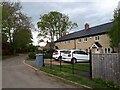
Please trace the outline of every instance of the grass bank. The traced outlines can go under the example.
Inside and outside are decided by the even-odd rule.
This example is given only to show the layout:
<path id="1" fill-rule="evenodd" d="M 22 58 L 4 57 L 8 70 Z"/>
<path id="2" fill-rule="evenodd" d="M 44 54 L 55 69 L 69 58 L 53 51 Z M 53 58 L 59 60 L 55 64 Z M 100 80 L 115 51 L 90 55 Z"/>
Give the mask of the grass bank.
<path id="1" fill-rule="evenodd" d="M 50 68 L 50 66 L 48 66 L 40 68 L 40 70 L 41 70 L 48 73 L 58 76 L 71 81 L 84 85 L 88 86 L 92 88 L 109 88 L 111 90 L 112 89 L 119 88 L 120 90 L 120 86 L 117 86 L 119 85 L 112 83 L 114 82 L 106 82 L 100 79 L 92 79 L 84 77 L 74 74 L 72 74 L 72 70 L 70 69 L 72 69 L 70 64 L 68 65 L 62 65 L 62 70 L 60 71 L 59 65 L 55 65 L 51 67 L 53 68 Z M 79 64 L 75 65 L 75 73 L 77 73 L 81 71 L 88 71 L 89 69 L 89 64 Z"/>

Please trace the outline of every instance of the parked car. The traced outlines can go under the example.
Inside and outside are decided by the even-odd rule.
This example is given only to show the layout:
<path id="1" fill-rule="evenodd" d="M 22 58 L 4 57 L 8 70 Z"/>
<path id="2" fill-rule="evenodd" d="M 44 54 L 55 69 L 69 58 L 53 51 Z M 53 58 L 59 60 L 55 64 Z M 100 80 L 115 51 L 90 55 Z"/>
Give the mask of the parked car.
<path id="1" fill-rule="evenodd" d="M 52 57 L 54 58 L 52 59 L 58 60 L 62 58 L 59 56 L 63 56 L 61 55 L 67 50 L 55 50 L 53 53 Z"/>
<path id="2" fill-rule="evenodd" d="M 78 50 L 67 50 L 69 51 L 65 51 L 62 55 L 62 59 L 63 61 L 67 61 L 72 63 L 81 62 L 88 62 L 89 60 L 89 54 L 84 51 Z"/>

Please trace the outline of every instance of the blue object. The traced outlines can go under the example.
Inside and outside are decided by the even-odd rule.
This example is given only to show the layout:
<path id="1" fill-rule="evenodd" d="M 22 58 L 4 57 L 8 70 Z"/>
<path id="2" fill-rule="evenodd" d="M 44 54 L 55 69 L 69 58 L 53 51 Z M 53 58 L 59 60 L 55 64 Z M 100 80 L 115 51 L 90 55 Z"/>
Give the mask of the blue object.
<path id="1" fill-rule="evenodd" d="M 43 67 L 43 62 L 44 64 L 43 59 L 43 54 L 36 54 L 36 65 L 39 69 L 39 67 Z"/>

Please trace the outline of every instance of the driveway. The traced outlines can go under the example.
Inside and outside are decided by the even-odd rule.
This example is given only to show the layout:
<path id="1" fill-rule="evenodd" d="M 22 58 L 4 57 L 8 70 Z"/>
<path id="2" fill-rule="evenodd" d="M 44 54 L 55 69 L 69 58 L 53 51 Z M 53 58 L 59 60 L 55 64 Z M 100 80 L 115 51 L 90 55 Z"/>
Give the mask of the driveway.
<path id="1" fill-rule="evenodd" d="M 7 60 L 3 61 L 2 66 L 2 87 L 5 88 L 74 88 L 78 87 L 67 83 L 65 83 L 62 81 L 52 77 L 48 76 L 41 72 L 37 73 L 39 72 L 36 72 L 32 69 L 22 63 L 22 62 L 26 57 L 28 55 L 21 55 L 13 58 L 11 58 Z"/>

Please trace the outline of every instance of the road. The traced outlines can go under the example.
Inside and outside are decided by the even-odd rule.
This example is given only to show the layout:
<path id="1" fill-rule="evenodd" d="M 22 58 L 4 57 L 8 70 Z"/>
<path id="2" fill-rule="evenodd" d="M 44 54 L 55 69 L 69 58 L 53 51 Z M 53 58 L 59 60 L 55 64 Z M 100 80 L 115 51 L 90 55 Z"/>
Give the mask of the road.
<path id="1" fill-rule="evenodd" d="M 78 87 L 71 84 L 65 83 L 62 81 L 52 77 L 48 76 L 41 72 L 37 73 L 34 70 L 27 66 L 22 63 L 22 62 L 26 57 L 26 55 L 21 55 L 13 58 L 11 58 L 7 60 L 3 61 L 2 66 L 2 88 L 75 88 Z"/>

